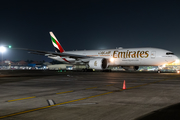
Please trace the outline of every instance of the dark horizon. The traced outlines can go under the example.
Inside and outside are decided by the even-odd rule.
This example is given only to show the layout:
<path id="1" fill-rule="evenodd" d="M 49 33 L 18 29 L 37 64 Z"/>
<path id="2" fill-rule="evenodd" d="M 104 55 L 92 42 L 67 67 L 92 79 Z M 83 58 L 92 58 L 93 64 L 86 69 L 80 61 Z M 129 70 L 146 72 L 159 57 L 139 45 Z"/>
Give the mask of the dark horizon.
<path id="1" fill-rule="evenodd" d="M 50 39 L 49 32 L 52 31 L 60 42 L 63 47 L 66 51 L 76 50 L 106 49 L 114 49 L 117 47 L 129 48 L 144 47 L 153 47 L 160 48 L 172 51 L 180 58 L 179 46 L 180 42 L 180 22 L 179 24 L 180 18 L 179 14 L 180 12 L 180 1 L 172 0 L 174 1 L 166 0 L 159 1 L 151 0 L 145 1 L 141 0 L 137 1 L 132 0 L 112 1 L 105 0 L 87 1 L 78 1 L 68 0 L 70 1 L 53 2 L 47 1 L 43 2 L 37 1 L 36 2 L 18 1 L 7 2 L 3 1 L 0 10 L 1 15 L 0 24 L 1 24 L 0 31 L 0 45 L 11 45 L 16 48 L 27 48 L 48 51 L 54 51 L 54 49 Z M 25 51 L 8 50 L 7 53 L 4 53 L 4 58 L 16 60 L 19 59 L 26 60 L 30 59 L 35 60 L 39 60 L 52 61 L 44 56 L 29 54 Z"/>

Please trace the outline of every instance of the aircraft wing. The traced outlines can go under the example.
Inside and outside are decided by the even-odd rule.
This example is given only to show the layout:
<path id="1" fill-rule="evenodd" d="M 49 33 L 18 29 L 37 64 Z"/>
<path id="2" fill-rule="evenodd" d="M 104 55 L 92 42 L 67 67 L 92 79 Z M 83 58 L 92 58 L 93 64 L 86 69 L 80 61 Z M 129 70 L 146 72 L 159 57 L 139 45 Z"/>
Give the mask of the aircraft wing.
<path id="1" fill-rule="evenodd" d="M 76 59 L 81 58 L 79 59 L 88 58 L 94 58 L 94 57 L 82 55 L 73 54 L 65 53 L 66 52 L 61 53 L 46 51 L 36 50 L 24 48 L 15 48 L 13 49 L 21 50 L 30 51 L 28 53 L 41 55 L 50 56 L 56 56 L 67 57 Z"/>

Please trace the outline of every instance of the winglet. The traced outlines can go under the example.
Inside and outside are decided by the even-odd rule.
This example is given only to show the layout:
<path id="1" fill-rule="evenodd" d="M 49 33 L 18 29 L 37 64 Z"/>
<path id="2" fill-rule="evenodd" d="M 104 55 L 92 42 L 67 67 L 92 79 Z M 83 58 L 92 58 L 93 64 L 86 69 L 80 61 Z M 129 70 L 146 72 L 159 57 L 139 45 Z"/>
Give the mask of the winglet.
<path id="1" fill-rule="evenodd" d="M 49 32 L 51 37 L 52 43 L 56 50 L 56 52 L 58 52 L 63 53 L 64 51 L 63 47 L 61 45 L 53 33 L 54 32 Z"/>

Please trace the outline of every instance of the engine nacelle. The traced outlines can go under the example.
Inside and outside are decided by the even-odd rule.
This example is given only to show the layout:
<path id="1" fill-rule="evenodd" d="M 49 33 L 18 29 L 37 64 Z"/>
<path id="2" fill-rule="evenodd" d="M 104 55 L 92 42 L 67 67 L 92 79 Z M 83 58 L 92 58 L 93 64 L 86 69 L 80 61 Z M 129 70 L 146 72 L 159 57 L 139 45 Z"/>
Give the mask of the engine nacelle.
<path id="1" fill-rule="evenodd" d="M 99 70 L 103 70 L 107 68 L 107 59 L 103 58 L 97 58 L 99 59 L 94 59 L 89 61 L 89 67 L 93 69 Z"/>
<path id="2" fill-rule="evenodd" d="M 135 71 L 139 69 L 139 66 L 120 66 L 123 68 L 128 71 Z"/>

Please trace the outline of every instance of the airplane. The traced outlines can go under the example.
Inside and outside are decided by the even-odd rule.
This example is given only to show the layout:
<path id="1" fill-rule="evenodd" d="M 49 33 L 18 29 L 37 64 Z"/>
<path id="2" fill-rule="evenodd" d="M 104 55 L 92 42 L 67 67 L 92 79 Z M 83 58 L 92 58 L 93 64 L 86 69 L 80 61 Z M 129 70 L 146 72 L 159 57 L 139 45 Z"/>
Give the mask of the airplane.
<path id="1" fill-rule="evenodd" d="M 172 63 L 176 61 L 178 61 L 178 57 L 172 52 L 171 51 L 158 48 L 145 47 L 143 48 L 124 48 L 126 49 L 120 48 L 116 49 L 96 50 L 92 50 L 72 51 L 65 51 L 53 33 L 54 32 L 49 32 L 50 34 L 51 40 L 53 45 L 55 49 L 55 52 L 44 51 L 28 49 L 24 48 L 22 49 L 24 50 L 31 51 L 28 53 L 43 55 L 47 56 L 49 58 L 62 62 L 70 64 L 85 64 L 87 67 L 87 69 L 92 68 L 90 69 L 101 70 L 107 70 L 109 66 L 120 66 L 126 70 L 130 70 L 134 71 L 139 69 L 139 66 L 158 66 L 159 70 L 166 64 Z"/>

